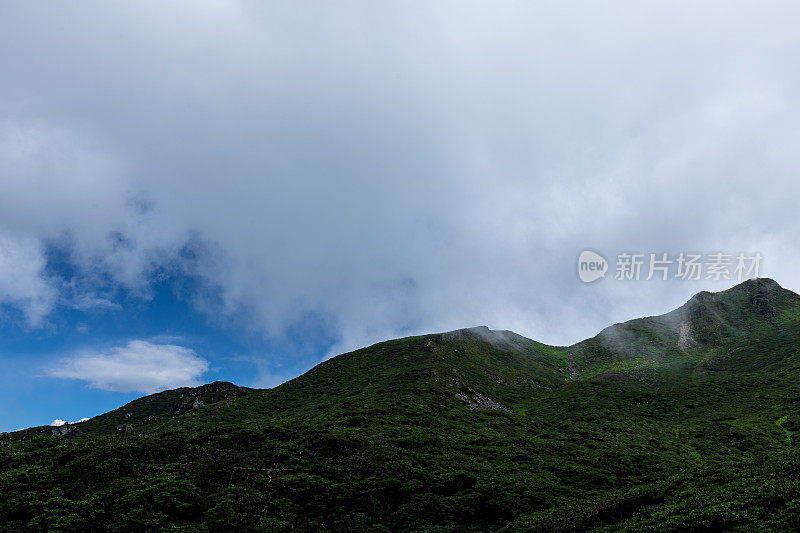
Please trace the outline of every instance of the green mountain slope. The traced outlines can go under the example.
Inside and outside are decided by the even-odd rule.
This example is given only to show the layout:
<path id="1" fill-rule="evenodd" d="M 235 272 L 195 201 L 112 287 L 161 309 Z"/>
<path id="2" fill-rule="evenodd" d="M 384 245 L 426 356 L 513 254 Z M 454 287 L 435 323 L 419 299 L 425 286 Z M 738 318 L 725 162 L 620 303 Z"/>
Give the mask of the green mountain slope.
<path id="1" fill-rule="evenodd" d="M 725 291 L 717 293 L 700 292 L 675 311 L 663 315 L 632 320 L 606 328 L 596 336 L 571 347 L 570 370 L 573 378 L 584 379 L 607 373 L 624 373 L 646 380 L 687 377 L 686 371 L 696 368 L 702 360 L 719 360 L 741 344 L 791 328 L 800 317 L 800 296 L 779 286 L 775 281 L 761 278 L 747 281 Z"/>
<path id="2" fill-rule="evenodd" d="M 49 428 L 5 435 L 0 442 L 0 530 L 138 531 L 177 528 L 190 531 L 551 531 L 794 530 L 800 527 L 800 462 L 794 437 L 800 423 L 800 297 L 763 278 L 717 293 L 700 293 L 674 312 L 611 326 L 596 337 L 570 347 L 550 347 L 511 333 L 477 328 L 389 341 L 333 358 L 274 390 L 253 390 L 215 383 L 197 394 L 181 389 L 147 397 L 55 436 Z"/>
<path id="3" fill-rule="evenodd" d="M 95 417 L 87 421 L 76 423 L 69 423 L 59 427 L 45 426 L 35 427 L 11 433 L 0 434 L 0 441 L 19 440 L 41 435 L 61 436 L 74 434 L 89 435 L 98 435 L 130 432 L 137 428 L 160 423 L 188 413 L 192 410 L 202 406 L 222 402 L 214 408 L 228 408 L 237 398 L 256 390 L 245 387 L 240 387 L 227 382 L 219 381 L 193 388 L 187 387 L 164 391 L 137 399 L 119 408 Z"/>

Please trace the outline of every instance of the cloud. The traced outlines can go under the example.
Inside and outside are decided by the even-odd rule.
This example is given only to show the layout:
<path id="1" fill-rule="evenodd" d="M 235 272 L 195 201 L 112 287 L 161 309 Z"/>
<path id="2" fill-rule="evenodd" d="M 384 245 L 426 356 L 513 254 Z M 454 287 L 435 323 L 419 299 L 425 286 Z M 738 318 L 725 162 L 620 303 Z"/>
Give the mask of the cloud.
<path id="1" fill-rule="evenodd" d="M 82 294 L 77 300 L 71 303 L 71 307 L 78 310 L 100 309 L 120 311 L 123 309 L 121 305 L 104 298 L 97 297 L 89 294 Z"/>
<path id="2" fill-rule="evenodd" d="M 55 419 L 50 423 L 50 427 L 51 426 L 59 427 L 67 424 L 68 422 L 64 420 L 60 419 Z M 87 416 L 76 421 L 70 422 L 68 423 L 71 424 L 76 424 L 84 422 L 90 420 Z"/>
<path id="3" fill-rule="evenodd" d="M 106 352 L 81 354 L 64 359 L 45 370 L 45 375 L 51 377 L 75 379 L 89 382 L 92 387 L 125 393 L 134 392 L 150 393 L 183 386 L 196 386 L 201 383 L 197 380 L 209 369 L 209 363 L 189 348 L 167 344 L 154 344 L 144 341 L 131 341 L 126 346 L 114 348 Z"/>
<path id="4" fill-rule="evenodd" d="M 616 252 L 763 251 L 767 271 L 789 288 L 800 288 L 795 244 L 800 237 L 794 203 L 800 192 L 796 147 L 800 139 L 798 4 L 784 1 L 763 5 L 698 3 L 689 17 L 678 5 L 629 2 L 616 9 L 559 3 L 400 3 L 378 9 L 368 3 L 317 5 L 300 13 L 292 2 L 204 2 L 188 12 L 175 2 L 136 2 L 121 9 L 99 2 L 55 6 L 43 13 L 22 2 L 6 9 L 0 27 L 0 113 L 0 230 L 30 254 L 0 272 L 0 299 L 23 309 L 31 325 L 42 324 L 55 304 L 54 286 L 68 293 L 73 306 L 113 306 L 96 287 L 123 287 L 146 299 L 165 270 L 201 281 L 191 303 L 210 317 L 274 338 L 296 335 L 297 327 L 312 322 L 334 341 L 331 354 L 401 334 L 486 324 L 554 343 L 574 342 L 617 320 L 669 310 L 706 285 L 602 282 L 587 288 L 575 278 L 575 254 L 589 247 L 612 257 Z M 41 249 L 53 241 L 66 248 L 74 277 L 55 286 L 41 275 Z M 29 28 L 48 28 L 47 36 Z"/>
<path id="5" fill-rule="evenodd" d="M 45 275 L 46 260 L 41 246 L 37 239 L 5 235 L 0 231 L 0 303 L 12 304 L 22 311 L 29 326 L 34 327 L 41 326 L 45 318 L 55 305 L 58 295 L 57 289 Z"/>

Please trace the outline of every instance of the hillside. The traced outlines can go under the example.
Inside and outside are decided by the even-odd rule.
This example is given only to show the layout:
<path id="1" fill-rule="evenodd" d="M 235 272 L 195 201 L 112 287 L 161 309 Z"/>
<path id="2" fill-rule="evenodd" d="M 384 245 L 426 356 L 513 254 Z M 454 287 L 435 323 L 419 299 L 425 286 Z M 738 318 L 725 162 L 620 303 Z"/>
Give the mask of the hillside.
<path id="1" fill-rule="evenodd" d="M 29 438 L 39 435 L 48 435 L 61 436 L 79 433 L 83 435 L 98 435 L 119 433 L 124 434 L 147 425 L 152 425 L 171 420 L 181 415 L 187 415 L 192 410 L 202 406 L 222 402 L 217 408 L 230 407 L 237 398 L 256 390 L 245 387 L 240 387 L 228 382 L 219 381 L 193 388 L 187 387 L 164 391 L 137 399 L 119 408 L 82 422 L 65 424 L 57 427 L 47 426 L 34 427 L 11 433 L 0 434 L 0 440 L 17 440 Z"/>
<path id="2" fill-rule="evenodd" d="M 800 527 L 800 461 L 793 438 L 800 425 L 800 297 L 770 280 L 758 278 L 719 293 L 700 293 L 674 312 L 610 326 L 595 337 L 569 347 L 550 347 L 510 332 L 481 327 L 388 341 L 333 358 L 273 390 L 251 390 L 219 382 L 196 389 L 180 389 L 148 396 L 54 436 L 52 428 L 36 428 L 2 436 L 0 452 L 0 530 L 152 530 L 177 526 L 188 531 L 431 531 L 720 530 L 793 530 Z"/>
<path id="3" fill-rule="evenodd" d="M 800 312 L 800 296 L 783 288 L 771 279 L 760 278 L 744 282 L 730 289 L 718 293 L 700 292 L 678 309 L 663 315 L 636 319 L 606 328 L 595 337 L 581 342 L 571 347 L 570 371 L 573 378 L 590 378 L 606 372 L 631 374 L 646 379 L 677 378 L 704 363 L 720 360 L 726 356 L 726 347 L 732 351 L 752 338 L 760 339 L 761 335 L 771 335 L 796 325 Z"/>

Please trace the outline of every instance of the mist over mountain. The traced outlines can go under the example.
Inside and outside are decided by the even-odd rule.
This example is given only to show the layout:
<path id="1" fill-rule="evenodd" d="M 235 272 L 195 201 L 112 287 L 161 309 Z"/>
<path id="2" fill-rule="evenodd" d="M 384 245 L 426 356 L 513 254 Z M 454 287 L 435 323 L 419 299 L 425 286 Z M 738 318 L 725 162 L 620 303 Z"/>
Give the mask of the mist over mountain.
<path id="1" fill-rule="evenodd" d="M 476 327 L 387 341 L 329 359 L 301 376 L 273 389 L 250 389 L 223 382 L 153 394 L 87 421 L 2 434 L 0 444 L 0 530 L 151 530 L 174 527 L 192 531 L 230 530 L 259 531 L 558 531 L 793 530 L 800 526 L 800 462 L 795 435 L 800 426 L 800 297 L 769 279 L 752 279 L 720 293 L 700 292 L 675 311 L 609 326 L 594 337 L 571 346 L 549 346 L 510 332 Z"/>
<path id="2" fill-rule="evenodd" d="M 550 2 L 206 0 L 84 0 L 77 2 L 3 2 L 0 16 L 0 532 L 527 532 L 800 531 L 800 387 L 800 225 L 795 214 L 800 191 L 800 2 Z"/>

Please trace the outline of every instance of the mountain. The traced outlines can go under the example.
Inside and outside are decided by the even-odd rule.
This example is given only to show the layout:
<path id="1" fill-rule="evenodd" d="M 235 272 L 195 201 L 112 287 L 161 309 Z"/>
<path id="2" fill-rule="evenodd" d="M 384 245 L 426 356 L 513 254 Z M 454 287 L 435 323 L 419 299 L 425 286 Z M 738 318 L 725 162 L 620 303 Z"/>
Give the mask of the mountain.
<path id="1" fill-rule="evenodd" d="M 592 338 L 571 346 L 570 373 L 573 378 L 595 377 L 604 373 L 626 373 L 652 380 L 673 370 L 680 374 L 698 366 L 710 368 L 723 363 L 729 352 L 738 349 L 752 337 L 772 334 L 797 324 L 800 296 L 781 287 L 772 279 L 758 278 L 746 281 L 730 289 L 718 293 L 700 292 L 679 308 L 664 315 L 637 319 L 608 327 Z"/>
<path id="2" fill-rule="evenodd" d="M 792 531 L 800 528 L 800 460 L 794 435 L 800 428 L 800 297 L 769 279 L 755 279 L 718 293 L 700 293 L 674 312 L 613 325 L 593 338 L 569 347 L 547 346 L 511 332 L 480 327 L 387 341 L 328 360 L 303 375 L 271 390 L 253 390 L 221 382 L 151 395 L 71 428 L 36 428 L 0 436 L 0 530 L 109 531 L 180 529 L 190 531 L 683 531 Z"/>
<path id="3" fill-rule="evenodd" d="M 34 427 L 8 434 L 0 434 L 7 439 L 18 440 L 46 434 L 60 436 L 76 433 L 83 435 L 98 435 L 118 433 L 129 433 L 135 428 L 140 428 L 146 425 L 152 426 L 169 421 L 180 415 L 192 416 L 191 410 L 206 405 L 221 402 L 218 408 L 230 407 L 237 397 L 248 394 L 256 389 L 237 386 L 229 382 L 219 381 L 193 388 L 185 387 L 156 393 L 133 401 L 117 409 L 82 422 L 70 423 L 55 427 L 51 426 Z"/>

